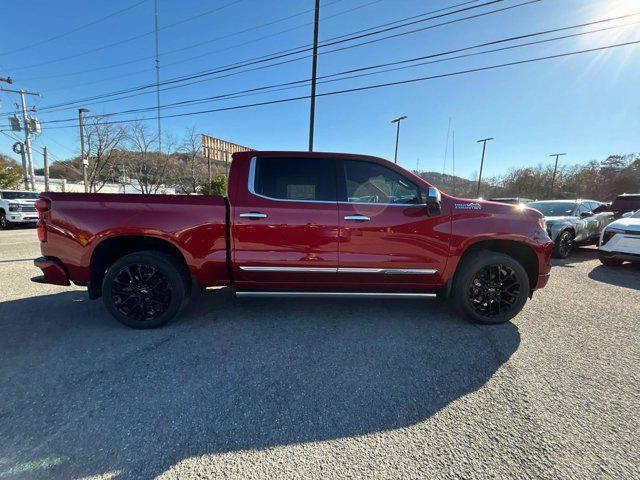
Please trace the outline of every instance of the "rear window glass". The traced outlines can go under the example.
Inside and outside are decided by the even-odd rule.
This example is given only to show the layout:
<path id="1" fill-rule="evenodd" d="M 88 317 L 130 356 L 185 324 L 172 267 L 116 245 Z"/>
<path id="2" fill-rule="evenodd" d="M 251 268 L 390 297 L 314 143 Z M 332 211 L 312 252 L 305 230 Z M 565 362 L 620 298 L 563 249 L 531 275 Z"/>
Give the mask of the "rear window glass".
<path id="1" fill-rule="evenodd" d="M 303 158 L 263 158 L 256 160 L 254 190 L 258 194 L 275 199 L 309 201 L 336 201 L 336 181 L 334 161 L 329 159 Z"/>
<path id="2" fill-rule="evenodd" d="M 620 212 L 624 213 L 634 211 L 640 209 L 640 195 L 633 195 L 635 196 L 620 197 L 616 198 L 612 204 L 611 210 L 615 212 Z"/>

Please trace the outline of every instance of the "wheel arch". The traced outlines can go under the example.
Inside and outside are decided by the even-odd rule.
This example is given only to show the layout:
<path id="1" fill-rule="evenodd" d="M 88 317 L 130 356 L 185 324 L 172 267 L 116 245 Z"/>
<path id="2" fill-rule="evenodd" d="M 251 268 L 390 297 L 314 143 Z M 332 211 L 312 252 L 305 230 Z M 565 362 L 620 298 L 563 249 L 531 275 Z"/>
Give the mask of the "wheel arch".
<path id="1" fill-rule="evenodd" d="M 183 269 L 183 273 L 188 280 L 187 284 L 190 285 L 191 279 L 189 268 L 185 258 L 183 254 L 177 246 L 168 240 L 152 236 L 142 235 L 120 235 L 106 238 L 99 243 L 93 250 L 90 261 L 90 269 L 89 292 L 90 298 L 94 299 L 100 297 L 103 279 L 107 270 L 115 261 L 124 256 L 132 253 L 149 250 L 162 252 L 169 255 L 177 260 Z"/>
<path id="2" fill-rule="evenodd" d="M 531 290 L 532 292 L 538 280 L 539 270 L 538 256 L 533 248 L 525 243 L 516 240 L 498 239 L 489 239 L 485 240 L 481 240 L 472 244 L 464 251 L 457 264 L 454 274 L 448 284 L 452 285 L 455 280 L 456 275 L 460 272 L 462 266 L 466 260 L 481 251 L 491 251 L 508 255 L 518 261 L 523 267 L 527 273 Z"/>

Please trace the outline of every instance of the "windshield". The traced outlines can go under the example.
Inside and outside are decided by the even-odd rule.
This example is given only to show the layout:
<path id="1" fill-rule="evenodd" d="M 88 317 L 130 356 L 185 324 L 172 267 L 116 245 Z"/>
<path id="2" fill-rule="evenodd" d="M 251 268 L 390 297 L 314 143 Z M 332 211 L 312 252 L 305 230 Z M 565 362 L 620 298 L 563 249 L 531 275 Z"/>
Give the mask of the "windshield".
<path id="1" fill-rule="evenodd" d="M 35 200 L 39 198 L 39 194 L 35 192 L 23 191 L 2 191 L 1 193 L 3 199 L 11 200 L 20 199 L 31 199 Z"/>
<path id="2" fill-rule="evenodd" d="M 576 205 L 575 202 L 533 202 L 526 204 L 530 207 L 538 210 L 545 216 L 571 216 L 573 213 Z"/>

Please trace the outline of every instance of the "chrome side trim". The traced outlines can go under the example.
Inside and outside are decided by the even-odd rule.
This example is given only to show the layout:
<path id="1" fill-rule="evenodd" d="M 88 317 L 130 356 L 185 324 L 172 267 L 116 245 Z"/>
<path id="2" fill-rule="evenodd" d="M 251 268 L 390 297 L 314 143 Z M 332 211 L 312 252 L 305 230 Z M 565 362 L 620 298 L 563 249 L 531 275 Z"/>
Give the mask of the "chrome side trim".
<path id="1" fill-rule="evenodd" d="M 386 203 L 364 202 L 355 202 L 341 201 L 336 202 L 340 205 L 361 205 L 384 206 L 392 206 L 415 207 L 424 207 L 426 204 L 410 204 L 390 203 Z"/>
<path id="2" fill-rule="evenodd" d="M 336 205 L 338 200 L 330 201 L 304 200 L 283 199 L 275 198 L 256 193 L 255 188 L 255 174 L 257 159 L 254 155 L 251 160 L 248 178 L 248 189 L 251 194 L 259 197 L 273 201 L 282 202 L 292 202 L 296 203 L 300 202 L 305 203 L 314 203 Z"/>
<path id="3" fill-rule="evenodd" d="M 239 214 L 239 217 L 242 218 L 267 218 L 267 214 L 256 212 L 252 212 L 248 213 L 243 213 Z"/>
<path id="4" fill-rule="evenodd" d="M 351 221 L 369 221 L 372 219 L 368 216 L 364 215 L 346 215 L 348 216 L 344 216 L 344 220 Z"/>
<path id="5" fill-rule="evenodd" d="M 437 273 L 438 269 L 395 269 L 373 268 L 358 268 L 342 267 L 338 268 L 326 267 L 282 267 L 260 266 L 240 266 L 239 268 L 244 271 L 255 272 L 308 273 L 345 273 L 350 274 L 357 273 L 392 274 L 401 274 L 420 275 L 418 274 L 432 275 Z"/>
<path id="6" fill-rule="evenodd" d="M 243 298 L 298 298 L 367 298 L 390 299 L 421 298 L 436 298 L 436 293 L 396 293 L 374 292 L 269 292 L 261 291 L 259 292 L 235 292 L 236 297 Z"/>
<path id="7" fill-rule="evenodd" d="M 309 267 L 280 267 L 258 266 L 240 266 L 240 269 L 244 271 L 263 272 L 279 272 L 302 273 L 337 273 L 337 268 Z"/>
<path id="8" fill-rule="evenodd" d="M 439 271 L 436 269 L 389 269 L 367 268 L 357 268 L 342 267 L 338 268 L 338 273 L 368 273 L 391 274 L 425 274 L 430 275 L 435 274 Z"/>

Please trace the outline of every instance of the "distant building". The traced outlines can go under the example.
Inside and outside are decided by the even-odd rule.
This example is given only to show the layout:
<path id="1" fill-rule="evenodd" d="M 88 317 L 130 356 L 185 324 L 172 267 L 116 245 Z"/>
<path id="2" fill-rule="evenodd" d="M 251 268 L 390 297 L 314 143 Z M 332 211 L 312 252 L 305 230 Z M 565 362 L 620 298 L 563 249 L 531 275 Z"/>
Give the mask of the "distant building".
<path id="1" fill-rule="evenodd" d="M 201 148 L 202 156 L 210 160 L 212 164 L 218 167 L 224 167 L 224 171 L 228 173 L 228 168 L 232 154 L 245 151 L 253 151 L 254 149 L 214 137 L 202 134 L 201 137 Z"/>

